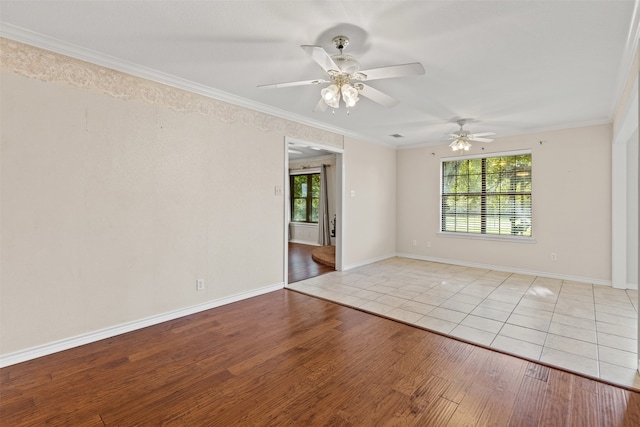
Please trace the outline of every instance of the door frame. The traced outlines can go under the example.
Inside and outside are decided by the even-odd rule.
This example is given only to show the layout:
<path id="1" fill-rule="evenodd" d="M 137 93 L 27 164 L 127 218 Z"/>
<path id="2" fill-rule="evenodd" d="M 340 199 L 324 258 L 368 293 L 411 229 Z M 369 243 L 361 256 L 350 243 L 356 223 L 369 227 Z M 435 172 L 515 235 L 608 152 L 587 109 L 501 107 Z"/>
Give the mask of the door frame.
<path id="1" fill-rule="evenodd" d="M 288 148 L 290 143 L 305 145 L 313 148 L 317 148 L 336 155 L 336 172 L 335 179 L 336 193 L 335 191 L 336 222 L 335 227 L 336 231 L 335 240 L 336 251 L 335 258 L 335 271 L 343 271 L 344 235 L 343 229 L 344 209 L 344 185 L 345 181 L 344 176 L 344 149 L 311 142 L 302 139 L 285 136 L 284 141 L 284 181 L 283 185 L 284 191 L 284 231 L 283 235 L 284 245 L 284 265 L 283 269 L 284 275 L 284 287 L 288 286 L 288 246 L 289 236 L 290 208 L 289 161 Z"/>

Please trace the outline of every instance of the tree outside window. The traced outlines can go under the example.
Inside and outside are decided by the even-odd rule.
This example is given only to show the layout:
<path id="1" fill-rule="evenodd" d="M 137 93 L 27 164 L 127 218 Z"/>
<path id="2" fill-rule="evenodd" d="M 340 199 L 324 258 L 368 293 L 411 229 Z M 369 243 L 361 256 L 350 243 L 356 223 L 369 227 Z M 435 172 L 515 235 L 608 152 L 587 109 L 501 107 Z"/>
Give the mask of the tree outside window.
<path id="1" fill-rule="evenodd" d="M 441 231 L 480 234 L 531 236 L 531 178 L 532 162 L 530 153 L 464 159 L 442 162 L 442 206 Z"/>
<path id="2" fill-rule="evenodd" d="M 291 222 L 297 222 L 318 223 L 318 217 L 320 190 L 320 173 L 313 174 L 291 175 L 290 178 L 291 200 Z"/>

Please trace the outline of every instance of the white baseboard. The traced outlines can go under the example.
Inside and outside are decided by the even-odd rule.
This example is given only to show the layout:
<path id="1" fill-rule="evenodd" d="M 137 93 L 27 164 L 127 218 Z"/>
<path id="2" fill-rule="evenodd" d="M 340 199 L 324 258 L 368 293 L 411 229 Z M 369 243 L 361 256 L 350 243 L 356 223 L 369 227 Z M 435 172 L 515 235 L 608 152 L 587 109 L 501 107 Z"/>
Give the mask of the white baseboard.
<path id="1" fill-rule="evenodd" d="M 610 280 L 606 280 L 583 277 L 558 274 L 554 273 L 519 269 L 493 265 L 481 264 L 450 259 L 446 259 L 413 254 L 405 253 L 398 253 L 397 256 L 407 258 L 442 263 L 477 268 L 521 274 L 531 275 L 556 279 L 573 281 L 578 282 L 612 287 L 612 284 Z"/>
<path id="2" fill-rule="evenodd" d="M 316 246 L 321 246 L 316 241 L 312 241 L 296 240 L 292 239 L 288 241 L 291 243 L 293 243 L 302 244 Z"/>
<path id="3" fill-rule="evenodd" d="M 95 331 L 46 344 L 7 354 L 0 355 L 0 368 L 12 365 L 83 345 L 161 323 L 214 308 L 274 291 L 284 289 L 284 282 L 214 300 L 201 304 L 169 312 Z"/>
<path id="4" fill-rule="evenodd" d="M 363 266 L 395 257 L 400 255 L 392 254 L 388 254 L 390 255 L 385 255 L 367 260 L 345 266 L 344 266 L 342 271 L 346 271 Z"/>

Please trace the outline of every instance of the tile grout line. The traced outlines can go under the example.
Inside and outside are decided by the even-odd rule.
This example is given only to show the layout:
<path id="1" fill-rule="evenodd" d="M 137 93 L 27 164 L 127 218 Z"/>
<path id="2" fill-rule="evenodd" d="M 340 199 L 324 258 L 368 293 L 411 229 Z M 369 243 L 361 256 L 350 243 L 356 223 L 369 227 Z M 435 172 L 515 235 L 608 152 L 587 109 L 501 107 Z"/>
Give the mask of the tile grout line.
<path id="1" fill-rule="evenodd" d="M 595 359 L 597 370 L 597 378 L 602 379 L 601 359 L 600 355 L 601 349 L 597 316 L 596 300 L 602 299 L 607 302 L 606 295 L 597 298 L 593 283 L 589 285 L 589 294 L 588 301 L 584 301 L 584 292 L 578 287 L 568 287 L 567 281 L 560 281 L 556 297 L 552 304 L 553 309 L 550 319 L 544 330 L 535 329 L 537 326 L 521 326 L 516 323 L 510 324 L 509 320 L 519 308 L 535 311 L 541 310 L 546 313 L 546 308 L 536 308 L 535 301 L 545 304 L 551 304 L 543 299 L 532 298 L 531 303 L 524 303 L 539 277 L 535 275 L 523 292 L 517 281 L 510 285 L 504 283 L 514 276 L 513 272 L 507 275 L 499 274 L 494 277 L 490 276 L 493 270 L 486 270 L 481 273 L 471 268 L 457 269 L 447 269 L 446 265 L 435 263 L 416 263 L 410 264 L 377 264 L 376 269 L 370 270 L 363 268 L 355 272 L 343 273 L 324 283 L 315 283 L 322 291 L 324 298 L 331 299 L 330 294 L 335 291 L 336 298 L 341 299 L 347 298 L 351 301 L 358 301 L 361 306 L 368 302 L 375 301 L 389 309 L 387 312 L 397 309 L 396 318 L 403 321 L 403 312 L 412 313 L 412 317 L 419 315 L 418 320 L 406 322 L 421 327 L 420 322 L 427 318 L 449 323 L 453 325 L 450 331 L 444 335 L 457 336 L 450 333 L 473 315 L 488 321 L 484 328 L 471 325 L 463 325 L 477 331 L 494 335 L 489 344 L 489 348 L 499 349 L 494 346 L 496 340 L 500 335 L 527 344 L 538 345 L 533 342 L 518 338 L 512 338 L 501 334 L 507 325 L 528 329 L 545 334 L 539 356 L 535 359 L 528 356 L 520 355 L 543 363 L 542 356 L 545 349 L 551 349 L 547 345 L 549 341 L 551 328 L 557 315 L 561 314 L 577 320 L 587 320 L 590 316 L 585 318 L 582 313 L 564 314 L 559 310 L 559 302 L 585 302 L 589 305 L 584 309 L 589 310 L 590 305 L 593 310 L 594 331 Z M 484 314 L 472 314 L 489 300 L 498 303 L 510 304 L 510 311 L 504 311 L 505 321 L 498 320 L 488 312 Z M 489 298 L 493 294 L 501 290 L 522 292 L 516 303 L 508 303 L 499 299 L 494 300 Z M 380 295 L 372 301 L 354 294 L 372 287 L 387 284 L 391 286 L 382 292 L 376 292 Z M 464 316 L 458 321 L 452 321 L 428 315 L 437 308 L 441 308 L 445 317 L 447 312 L 457 312 Z M 485 296 L 485 290 L 478 289 L 478 293 L 464 293 L 464 290 L 481 280 L 490 282 L 491 291 Z M 425 286 L 424 291 L 415 295 L 406 295 L 402 296 L 394 295 L 394 291 L 398 291 L 407 286 Z M 433 307 L 424 313 L 401 307 L 411 301 Z M 405 301 L 398 305 L 389 305 L 376 301 L 383 296 L 398 298 Z M 559 331 L 560 336 L 591 343 L 591 341 L 573 334 L 569 330 L 565 332 Z M 637 314 L 638 310 L 632 301 L 630 294 L 627 290 L 620 290 L 625 292 L 624 300 L 628 302 L 620 304 L 631 304 L 631 309 Z M 358 290 L 349 294 L 343 294 L 344 289 L 334 290 L 330 285 L 332 281 L 338 287 L 345 286 Z M 434 292 L 430 295 L 427 291 L 437 288 L 450 294 L 445 299 Z M 557 323 L 563 327 L 588 330 L 576 323 Z M 587 359 L 591 358 L 578 350 L 574 353 L 558 350 L 563 353 Z M 544 318 L 531 315 L 526 311 L 520 316 L 534 320 L 544 320 Z M 343 279 L 351 274 L 363 275 L 363 279 L 358 279 L 352 276 L 347 283 Z M 500 327 L 494 332 L 490 322 L 497 322 Z M 447 280 L 452 282 L 452 290 L 447 290 L 446 285 Z M 539 286 L 555 287 L 555 283 L 543 283 Z M 500 308 L 485 307 L 489 310 L 502 312 Z M 433 301 L 428 302 L 430 296 L 439 300 L 436 305 Z M 480 301 L 471 303 L 467 301 L 471 298 Z M 394 276 L 401 272 L 405 274 L 399 278 Z M 429 297 L 419 300 L 415 300 L 423 295 Z M 461 334 L 458 338 L 470 340 Z M 373 277 L 381 278 L 369 283 Z M 456 303 L 464 304 L 455 309 Z M 620 338 L 630 339 L 625 336 L 620 334 Z M 365 281 L 361 284 L 356 284 L 361 280 Z M 617 337 L 617 334 L 605 334 Z M 445 303 L 450 307 L 442 307 Z M 627 351 L 625 347 L 619 351 Z M 516 355 L 517 351 L 509 352 Z M 414 268 L 423 266 L 429 268 Z M 618 298 L 609 301 L 615 302 Z M 393 281 L 393 286 L 388 283 Z M 629 381 L 621 379 L 618 381 Z"/>

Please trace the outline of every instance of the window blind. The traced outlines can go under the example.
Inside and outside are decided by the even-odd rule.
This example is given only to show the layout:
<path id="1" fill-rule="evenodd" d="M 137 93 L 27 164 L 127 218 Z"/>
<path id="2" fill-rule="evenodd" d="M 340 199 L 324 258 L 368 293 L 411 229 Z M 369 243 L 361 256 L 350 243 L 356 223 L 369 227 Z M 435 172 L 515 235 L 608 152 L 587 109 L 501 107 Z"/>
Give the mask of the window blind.
<path id="1" fill-rule="evenodd" d="M 501 155 L 442 161 L 441 215 L 441 231 L 477 234 L 531 236 L 531 201 L 532 163 L 531 153 L 512 155 Z"/>

